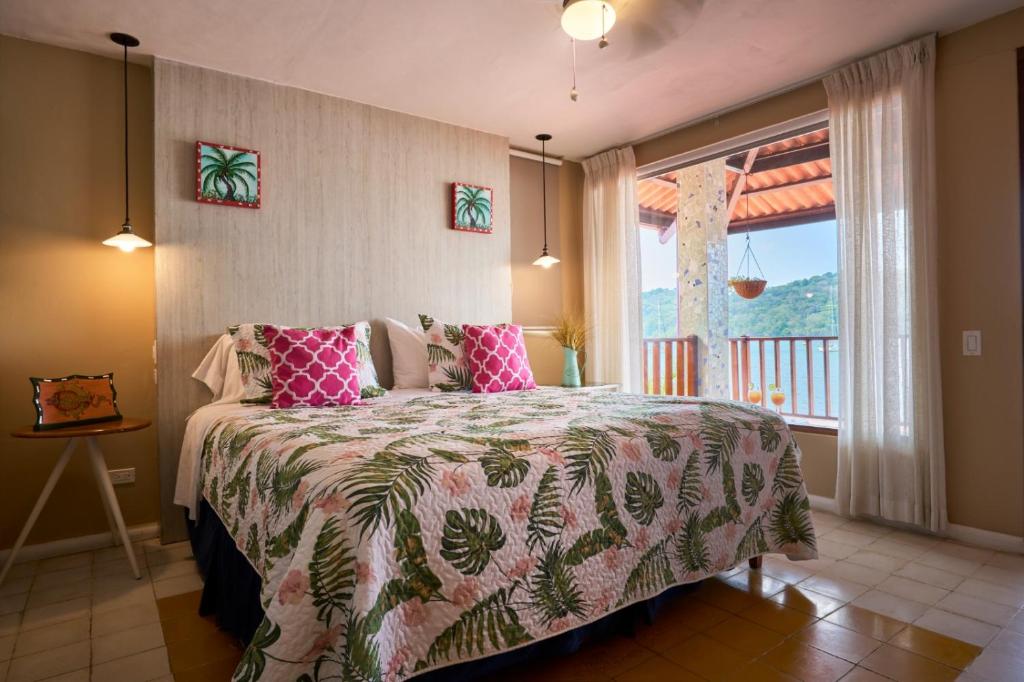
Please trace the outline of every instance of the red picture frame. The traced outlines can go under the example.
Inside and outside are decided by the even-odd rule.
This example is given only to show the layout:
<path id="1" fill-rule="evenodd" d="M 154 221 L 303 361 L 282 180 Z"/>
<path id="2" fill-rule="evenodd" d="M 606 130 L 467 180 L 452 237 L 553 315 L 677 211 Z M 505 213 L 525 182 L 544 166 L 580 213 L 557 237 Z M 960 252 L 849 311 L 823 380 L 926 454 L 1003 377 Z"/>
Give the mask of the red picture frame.
<path id="1" fill-rule="evenodd" d="M 260 151 L 204 141 L 196 141 L 196 201 L 218 205 L 257 209 L 261 207 L 262 188 L 261 156 Z M 204 147 L 213 150 L 219 150 L 229 162 L 238 155 L 250 155 L 254 157 L 255 174 L 248 167 L 235 169 L 238 175 L 227 182 L 213 180 L 212 187 L 208 183 L 210 175 L 204 176 L 202 167 Z M 238 200 L 231 197 L 237 188 L 236 182 L 249 190 L 244 200 Z M 255 178 L 255 194 L 252 190 L 253 174 Z M 226 197 L 221 190 L 221 186 L 227 193 Z"/>
<path id="2" fill-rule="evenodd" d="M 39 431 L 111 421 L 122 420 L 117 403 L 117 393 L 113 383 L 113 372 L 101 375 L 72 375 L 56 378 L 29 377 L 33 388 L 33 402 L 36 412 L 36 419 L 32 429 Z"/>
<path id="3" fill-rule="evenodd" d="M 461 182 L 452 182 L 451 187 L 451 229 L 461 231 L 488 234 L 493 233 L 494 219 L 494 209 L 493 188 Z M 469 197 L 476 197 L 476 200 L 484 199 L 477 208 L 467 210 L 466 203 Z M 474 224 L 478 221 L 482 224 Z"/>

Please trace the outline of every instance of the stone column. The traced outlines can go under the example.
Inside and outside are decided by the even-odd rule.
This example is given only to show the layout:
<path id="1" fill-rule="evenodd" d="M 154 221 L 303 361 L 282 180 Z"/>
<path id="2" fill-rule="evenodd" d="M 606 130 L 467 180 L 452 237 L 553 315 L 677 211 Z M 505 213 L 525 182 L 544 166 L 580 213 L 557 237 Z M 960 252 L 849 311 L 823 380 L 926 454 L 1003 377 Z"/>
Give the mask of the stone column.
<path id="1" fill-rule="evenodd" d="M 677 173 L 679 188 L 679 203 L 677 216 L 678 282 L 678 318 L 680 335 L 696 334 L 699 339 L 698 392 L 701 397 L 729 398 L 728 339 L 728 311 L 727 196 L 725 184 L 725 159 L 719 159 L 680 169 Z"/>

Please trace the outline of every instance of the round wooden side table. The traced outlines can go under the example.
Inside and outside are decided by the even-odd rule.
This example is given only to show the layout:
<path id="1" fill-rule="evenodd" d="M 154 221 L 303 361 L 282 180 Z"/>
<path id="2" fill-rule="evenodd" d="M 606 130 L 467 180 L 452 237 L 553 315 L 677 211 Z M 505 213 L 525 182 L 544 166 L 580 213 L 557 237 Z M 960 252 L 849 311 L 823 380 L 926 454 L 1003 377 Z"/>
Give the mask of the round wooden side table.
<path id="1" fill-rule="evenodd" d="M 124 546 L 134 575 L 137 579 L 141 577 L 121 512 L 107 469 L 104 457 L 97 441 L 97 437 L 145 429 L 151 425 L 151 420 L 124 417 L 122 420 L 39 431 L 33 430 L 32 426 L 22 427 L 12 432 L 11 436 L 16 438 L 37 439 L 67 438 L 68 441 L 11 551 L 0 574 L 1 585 L 30 532 L 79 442 L 83 440 L 87 447 L 94 474 L 115 545 L 119 539 Z"/>

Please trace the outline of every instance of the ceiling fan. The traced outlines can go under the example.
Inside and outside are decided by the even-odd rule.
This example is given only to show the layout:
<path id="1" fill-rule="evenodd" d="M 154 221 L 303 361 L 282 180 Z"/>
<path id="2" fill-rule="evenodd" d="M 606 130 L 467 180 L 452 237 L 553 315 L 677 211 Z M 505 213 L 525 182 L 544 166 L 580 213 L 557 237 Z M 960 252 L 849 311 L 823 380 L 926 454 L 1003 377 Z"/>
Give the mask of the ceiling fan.
<path id="1" fill-rule="evenodd" d="M 575 44 L 577 40 L 588 41 L 600 38 L 599 48 L 603 49 L 608 46 L 607 33 L 615 24 L 616 18 L 614 7 L 606 0 L 563 0 L 561 23 L 562 28 L 571 37 L 572 59 L 572 86 L 570 92 L 570 99 L 575 102 L 579 95 L 576 85 L 576 55 Z"/>
<path id="2" fill-rule="evenodd" d="M 560 0 L 560 8 L 551 3 L 551 10 L 559 12 L 561 28 L 570 38 L 572 82 L 569 99 L 577 101 L 579 94 L 576 85 L 576 41 L 598 41 L 599 49 L 609 46 L 608 34 L 616 26 L 616 51 L 620 59 L 627 61 L 645 58 L 663 48 L 691 28 L 708 0 Z"/>

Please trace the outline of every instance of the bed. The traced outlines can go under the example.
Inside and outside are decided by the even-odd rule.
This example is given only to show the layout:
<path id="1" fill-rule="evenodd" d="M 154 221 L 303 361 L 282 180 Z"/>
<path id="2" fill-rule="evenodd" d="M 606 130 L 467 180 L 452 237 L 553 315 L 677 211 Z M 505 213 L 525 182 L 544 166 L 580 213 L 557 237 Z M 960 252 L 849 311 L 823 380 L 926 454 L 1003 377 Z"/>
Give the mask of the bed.
<path id="1" fill-rule="evenodd" d="M 222 404 L 203 407 L 189 421 L 180 464 L 176 499 L 192 515 L 210 512 L 258 577 L 260 622 L 235 673 L 235 680 L 405 679 L 528 646 L 589 625 L 625 608 L 767 553 L 783 553 L 793 560 L 816 558 L 815 537 L 796 444 L 784 422 L 776 414 L 743 403 L 545 388 L 540 390 L 486 395 L 406 390 L 345 408 L 272 410 L 265 406 Z"/>

